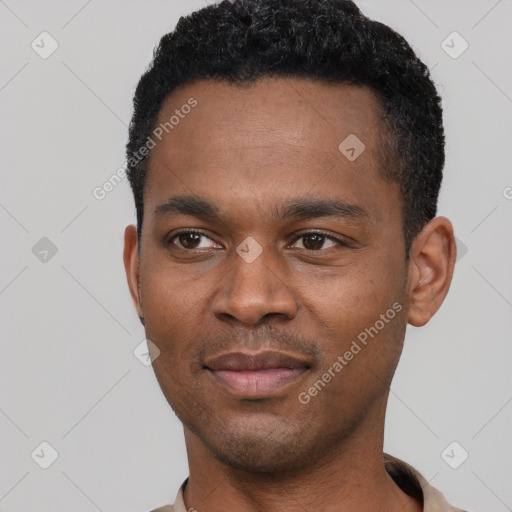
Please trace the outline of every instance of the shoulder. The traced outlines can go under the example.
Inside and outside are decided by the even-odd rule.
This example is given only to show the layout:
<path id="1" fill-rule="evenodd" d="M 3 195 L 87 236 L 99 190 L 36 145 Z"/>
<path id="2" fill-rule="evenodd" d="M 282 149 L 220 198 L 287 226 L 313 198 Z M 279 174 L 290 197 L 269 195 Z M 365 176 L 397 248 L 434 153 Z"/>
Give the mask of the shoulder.
<path id="1" fill-rule="evenodd" d="M 183 493 L 186 486 L 188 482 L 188 476 L 178 490 L 175 500 L 173 505 L 168 504 L 160 507 L 149 512 L 188 512 L 185 505 Z"/>
<path id="2" fill-rule="evenodd" d="M 407 463 L 399 459 L 388 454 L 384 453 L 384 462 L 386 470 L 391 477 L 400 488 L 407 494 L 414 497 L 421 502 L 423 502 L 424 508 L 424 512 L 467 512 L 463 510 L 455 507 L 447 502 L 443 494 L 437 489 L 431 486 L 423 476 L 413 467 Z"/>

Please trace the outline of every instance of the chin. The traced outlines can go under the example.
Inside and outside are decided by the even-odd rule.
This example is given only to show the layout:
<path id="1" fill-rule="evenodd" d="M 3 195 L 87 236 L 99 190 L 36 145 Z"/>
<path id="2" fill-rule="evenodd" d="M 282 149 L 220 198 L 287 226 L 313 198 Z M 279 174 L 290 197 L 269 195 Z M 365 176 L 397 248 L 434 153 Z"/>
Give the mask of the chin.
<path id="1" fill-rule="evenodd" d="M 287 474 L 293 472 L 299 472 L 308 465 L 308 461 L 304 460 L 304 454 L 299 452 L 291 453 L 286 445 L 269 445 L 268 442 L 251 439 L 245 442 L 240 440 L 238 443 L 225 444 L 221 447 L 209 447 L 212 452 L 217 459 L 224 464 L 234 469 L 251 473 L 270 474 Z"/>
<path id="2" fill-rule="evenodd" d="M 288 421 L 285 425 L 280 417 L 279 421 L 271 421 L 264 424 L 255 425 L 246 422 L 242 424 L 233 421 L 229 423 L 208 431 L 195 429 L 195 433 L 215 458 L 224 464 L 234 469 L 253 473 L 270 474 L 284 474 L 299 473 L 305 469 L 310 468 L 312 459 L 318 450 L 318 445 L 313 438 L 307 438 L 314 430 L 304 422 L 298 425 Z"/>

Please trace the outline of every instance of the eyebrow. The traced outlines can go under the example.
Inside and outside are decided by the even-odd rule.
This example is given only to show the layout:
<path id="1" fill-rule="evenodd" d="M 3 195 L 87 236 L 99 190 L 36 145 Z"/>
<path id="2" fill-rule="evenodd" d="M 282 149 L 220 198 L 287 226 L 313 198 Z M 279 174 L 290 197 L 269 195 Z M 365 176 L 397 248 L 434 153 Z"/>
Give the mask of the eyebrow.
<path id="1" fill-rule="evenodd" d="M 331 199 L 313 199 L 300 197 L 292 199 L 281 205 L 272 208 L 272 215 L 274 220 L 278 221 L 289 220 L 301 220 L 310 218 L 333 217 L 350 220 L 369 219 L 369 213 L 360 206 Z M 217 206 L 197 196 L 170 196 L 166 203 L 161 204 L 156 207 L 154 213 L 156 218 L 184 215 L 196 217 L 207 220 L 215 220 L 223 222 L 220 210 Z"/>

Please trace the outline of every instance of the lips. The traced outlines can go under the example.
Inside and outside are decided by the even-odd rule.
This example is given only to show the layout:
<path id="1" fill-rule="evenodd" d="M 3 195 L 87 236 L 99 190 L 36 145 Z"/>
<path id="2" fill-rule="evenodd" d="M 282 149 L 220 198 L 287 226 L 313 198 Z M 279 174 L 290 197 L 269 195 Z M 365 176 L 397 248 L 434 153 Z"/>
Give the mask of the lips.
<path id="1" fill-rule="evenodd" d="M 305 359 L 280 352 L 265 352 L 257 354 L 250 354 L 239 352 L 232 352 L 214 358 L 206 362 L 205 367 L 220 385 L 233 396 L 240 398 L 262 398 L 276 394 L 302 378 L 303 374 L 309 370 L 310 364 Z"/>
<path id="2" fill-rule="evenodd" d="M 204 365 L 212 370 L 250 371 L 264 370 L 282 368 L 292 368 L 309 367 L 308 362 L 297 357 L 295 357 L 279 352 L 267 352 L 256 354 L 248 354 L 240 352 L 234 352 L 222 355 L 212 359 Z"/>

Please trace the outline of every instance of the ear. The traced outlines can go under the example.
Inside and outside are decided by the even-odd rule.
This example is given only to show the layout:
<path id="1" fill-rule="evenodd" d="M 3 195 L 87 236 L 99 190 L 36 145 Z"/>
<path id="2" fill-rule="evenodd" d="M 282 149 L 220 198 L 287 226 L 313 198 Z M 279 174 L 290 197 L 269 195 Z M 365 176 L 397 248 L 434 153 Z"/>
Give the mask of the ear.
<path id="1" fill-rule="evenodd" d="M 131 296 L 139 317 L 144 326 L 144 318 L 141 305 L 140 295 L 138 245 L 137 229 L 135 225 L 130 225 L 126 227 L 124 235 L 124 246 L 123 257 L 125 270 L 128 284 Z"/>
<path id="2" fill-rule="evenodd" d="M 425 325 L 440 307 L 448 292 L 452 279 L 456 257 L 456 247 L 452 223 L 446 217 L 436 217 L 427 223 L 415 239 L 411 247 L 409 259 L 408 280 L 409 307 L 408 316 L 408 322 L 412 325 L 418 327 Z"/>

